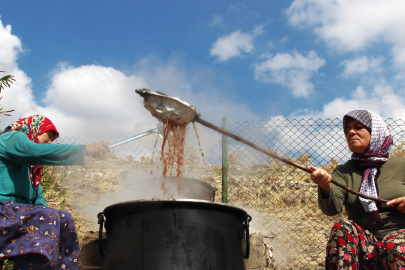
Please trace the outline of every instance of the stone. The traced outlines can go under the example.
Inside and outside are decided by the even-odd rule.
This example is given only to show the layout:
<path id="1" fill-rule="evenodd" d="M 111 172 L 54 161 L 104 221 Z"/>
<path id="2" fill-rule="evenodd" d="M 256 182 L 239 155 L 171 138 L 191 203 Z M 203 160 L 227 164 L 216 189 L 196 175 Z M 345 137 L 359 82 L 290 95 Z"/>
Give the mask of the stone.
<path id="1" fill-rule="evenodd" d="M 250 254 L 249 258 L 245 262 L 246 270 L 268 270 L 275 269 L 275 264 L 274 253 L 273 248 L 269 246 L 264 242 L 264 238 L 262 232 L 255 232 L 250 234 Z"/>
<path id="2" fill-rule="evenodd" d="M 298 204 L 299 202 L 304 203 L 305 203 L 305 194 L 303 193 L 297 193 L 289 192 L 291 193 L 286 193 L 281 196 L 281 197 L 285 204 L 289 205 Z"/>

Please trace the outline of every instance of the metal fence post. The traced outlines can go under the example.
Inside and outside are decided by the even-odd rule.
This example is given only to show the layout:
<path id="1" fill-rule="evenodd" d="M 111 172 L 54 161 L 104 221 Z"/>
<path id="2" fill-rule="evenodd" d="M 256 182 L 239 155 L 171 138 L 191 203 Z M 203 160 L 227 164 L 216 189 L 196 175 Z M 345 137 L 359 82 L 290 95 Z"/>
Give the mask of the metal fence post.
<path id="1" fill-rule="evenodd" d="M 228 203 L 228 136 L 224 135 L 222 135 L 222 202 L 224 203 Z M 227 130 L 228 130 L 228 124 L 227 122 L 228 118 L 223 116 L 222 121 L 222 129 Z"/>

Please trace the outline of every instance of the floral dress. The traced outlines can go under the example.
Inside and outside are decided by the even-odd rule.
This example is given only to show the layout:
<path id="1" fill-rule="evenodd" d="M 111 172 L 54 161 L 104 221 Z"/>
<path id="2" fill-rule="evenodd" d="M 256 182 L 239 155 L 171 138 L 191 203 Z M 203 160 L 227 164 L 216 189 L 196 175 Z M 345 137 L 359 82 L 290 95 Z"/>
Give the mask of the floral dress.
<path id="1" fill-rule="evenodd" d="M 14 262 L 14 269 L 26 270 L 31 269 L 63 269 L 68 270 L 78 269 L 80 252 L 79 243 L 74 222 L 70 213 L 64 210 L 53 209 L 47 207 L 42 195 L 41 188 L 39 189 L 43 171 L 43 165 L 32 165 L 27 168 L 26 178 L 15 180 L 14 185 L 19 185 L 31 181 L 28 185 L 38 194 L 37 198 L 41 197 L 41 200 L 32 201 L 32 204 L 28 203 L 22 203 L 20 198 L 18 202 L 14 200 L 6 200 L 0 201 L 0 259 L 8 259 Z M 19 120 L 6 127 L 1 136 L 7 136 L 4 133 L 15 131 L 23 132 L 32 142 L 40 143 L 38 136 L 52 129 L 54 136 L 53 140 L 57 138 L 59 134 L 52 122 L 47 118 L 40 115 L 34 115 Z M 3 170 L 13 170 L 4 164 L 13 164 L 14 160 L 8 160 L 0 160 Z M 4 195 L 6 191 L 1 189 L 0 194 Z M 52 147 L 62 147 L 62 145 L 52 145 Z M 23 165 L 16 163 L 21 169 Z M 13 174 L 6 172 L 1 172 L 9 175 Z M 0 178 L 3 183 L 7 180 Z M 19 197 L 12 193 L 6 193 L 15 196 Z M 28 201 L 25 197 L 24 201 Z"/>

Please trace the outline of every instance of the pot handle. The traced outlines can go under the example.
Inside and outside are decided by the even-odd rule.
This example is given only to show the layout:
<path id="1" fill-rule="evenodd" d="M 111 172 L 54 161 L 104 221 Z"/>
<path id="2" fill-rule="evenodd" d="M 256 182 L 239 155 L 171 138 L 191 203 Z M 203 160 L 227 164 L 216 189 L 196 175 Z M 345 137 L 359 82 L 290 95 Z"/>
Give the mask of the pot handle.
<path id="1" fill-rule="evenodd" d="M 99 231 L 99 251 L 101 256 L 104 257 L 105 253 L 105 251 L 102 246 L 102 238 L 103 226 L 105 221 L 105 217 L 103 212 L 101 212 L 97 214 L 98 220 L 98 224 L 100 224 Z"/>
<path id="2" fill-rule="evenodd" d="M 250 246 L 249 227 L 249 223 L 252 219 L 251 215 L 245 214 L 242 221 L 243 231 L 243 239 L 244 245 L 243 243 L 244 250 L 243 255 L 245 259 L 248 259 L 250 254 Z"/>

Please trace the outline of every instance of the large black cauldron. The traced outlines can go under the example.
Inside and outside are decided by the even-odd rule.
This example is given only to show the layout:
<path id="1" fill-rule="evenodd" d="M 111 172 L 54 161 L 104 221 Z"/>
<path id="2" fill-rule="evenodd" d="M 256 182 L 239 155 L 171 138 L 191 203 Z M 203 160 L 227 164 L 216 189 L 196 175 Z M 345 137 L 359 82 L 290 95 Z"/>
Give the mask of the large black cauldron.
<path id="1" fill-rule="evenodd" d="M 108 206 L 103 212 L 99 214 L 100 234 L 105 217 L 105 225 L 107 237 L 103 266 L 103 270 L 134 269 L 154 270 L 177 269 L 184 269 L 203 270 L 214 269 L 245 270 L 244 259 L 249 256 L 249 222 L 251 218 L 244 210 L 230 205 L 200 200 L 179 199 L 181 200 L 155 201 L 129 201 Z"/>

